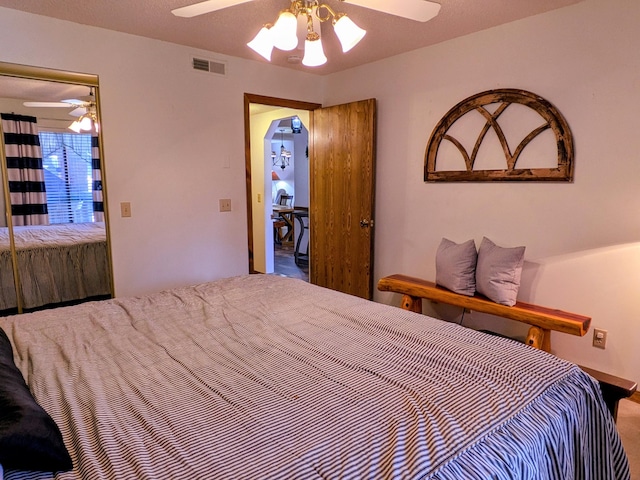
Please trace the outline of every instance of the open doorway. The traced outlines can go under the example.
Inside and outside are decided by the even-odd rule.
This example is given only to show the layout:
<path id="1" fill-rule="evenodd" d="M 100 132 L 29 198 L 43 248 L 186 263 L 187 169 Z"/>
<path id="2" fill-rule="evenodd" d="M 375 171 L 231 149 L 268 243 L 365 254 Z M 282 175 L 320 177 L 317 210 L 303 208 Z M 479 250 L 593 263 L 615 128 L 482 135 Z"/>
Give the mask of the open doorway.
<path id="1" fill-rule="evenodd" d="M 309 280 L 308 254 L 309 162 L 309 144 L 310 112 L 320 105 L 246 94 L 245 99 L 245 117 L 247 164 L 247 197 L 249 228 L 249 265 L 251 273 L 273 273 Z"/>
<path id="2" fill-rule="evenodd" d="M 374 197 L 375 191 L 376 115 L 376 99 L 369 99 L 321 108 L 316 104 L 245 94 L 245 142 L 249 269 L 250 273 L 259 273 L 258 265 L 266 265 L 266 244 L 273 241 L 273 220 L 265 207 L 265 192 L 271 192 L 272 181 L 270 169 L 265 168 L 265 149 L 270 155 L 271 143 L 265 143 L 264 130 L 253 128 L 249 109 L 252 104 L 304 111 L 309 115 L 309 212 L 310 228 L 309 281 L 314 284 L 370 299 L 373 295 Z"/>
<path id="3" fill-rule="evenodd" d="M 271 211 L 272 227 L 267 224 L 267 229 L 273 228 L 273 250 L 267 246 L 266 252 L 269 257 L 273 251 L 273 271 L 266 272 L 309 281 L 308 261 L 309 255 L 309 233 L 308 229 L 309 195 L 309 149 L 308 112 L 297 110 L 295 115 L 274 119 L 266 134 L 272 148 L 265 155 L 265 169 L 271 171 L 272 185 L 272 206 Z M 266 264 L 271 264 L 268 258 Z M 265 208 L 269 209 L 265 201 Z M 279 113 L 280 109 L 273 112 Z"/>

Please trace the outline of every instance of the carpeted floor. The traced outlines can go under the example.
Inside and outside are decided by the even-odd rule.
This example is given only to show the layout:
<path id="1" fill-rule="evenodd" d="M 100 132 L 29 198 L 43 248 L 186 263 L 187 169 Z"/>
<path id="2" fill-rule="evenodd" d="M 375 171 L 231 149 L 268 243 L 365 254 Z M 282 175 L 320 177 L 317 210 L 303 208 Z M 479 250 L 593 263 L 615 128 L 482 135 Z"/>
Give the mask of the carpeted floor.
<path id="1" fill-rule="evenodd" d="M 620 400 L 618 409 L 617 426 L 630 463 L 631 476 L 631 480 L 640 480 L 640 404 L 627 399 Z"/>

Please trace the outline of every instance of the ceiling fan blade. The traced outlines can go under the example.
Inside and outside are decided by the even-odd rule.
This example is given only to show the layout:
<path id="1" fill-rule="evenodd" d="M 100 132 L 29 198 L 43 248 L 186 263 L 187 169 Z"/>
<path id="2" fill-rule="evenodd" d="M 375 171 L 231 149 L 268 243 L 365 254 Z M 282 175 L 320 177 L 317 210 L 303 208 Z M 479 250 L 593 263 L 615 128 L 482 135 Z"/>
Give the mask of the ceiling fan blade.
<path id="1" fill-rule="evenodd" d="M 250 1 L 252 0 L 205 0 L 205 1 L 171 10 L 171 12 L 176 16 L 189 18 L 233 6 Z"/>
<path id="2" fill-rule="evenodd" d="M 76 117 L 79 117 L 87 113 L 87 108 L 85 107 L 80 107 L 76 108 L 70 112 L 69 111 L 69 115 Z"/>
<path id="3" fill-rule="evenodd" d="M 67 99 L 62 100 L 63 103 L 67 103 L 70 106 L 75 106 L 84 105 L 89 102 L 88 101 L 83 99 L 84 98 L 89 98 L 87 97 L 79 97 L 81 98 Z"/>
<path id="4" fill-rule="evenodd" d="M 92 94 L 85 96 L 79 96 L 73 99 L 67 99 L 61 101 L 77 104 L 82 104 L 95 102 L 95 96 Z"/>
<path id="5" fill-rule="evenodd" d="M 26 101 L 28 102 L 23 102 L 23 105 L 27 107 L 46 107 L 65 108 L 69 108 L 73 106 L 73 105 L 67 102 L 32 102 Z"/>
<path id="6" fill-rule="evenodd" d="M 395 0 L 391 2 L 387 0 L 342 0 L 346 3 L 352 4 L 371 9 L 421 22 L 426 22 L 438 15 L 441 5 L 437 3 L 426 0 Z"/>

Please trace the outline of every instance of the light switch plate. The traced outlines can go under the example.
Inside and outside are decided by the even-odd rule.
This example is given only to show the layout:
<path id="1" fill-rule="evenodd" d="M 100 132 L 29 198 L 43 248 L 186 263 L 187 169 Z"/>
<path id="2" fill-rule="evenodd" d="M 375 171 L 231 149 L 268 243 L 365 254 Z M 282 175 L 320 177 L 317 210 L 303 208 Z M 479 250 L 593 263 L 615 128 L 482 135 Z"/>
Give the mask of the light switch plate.
<path id="1" fill-rule="evenodd" d="M 131 217 L 131 206 L 130 202 L 121 202 L 120 207 L 121 205 L 121 217 Z"/>

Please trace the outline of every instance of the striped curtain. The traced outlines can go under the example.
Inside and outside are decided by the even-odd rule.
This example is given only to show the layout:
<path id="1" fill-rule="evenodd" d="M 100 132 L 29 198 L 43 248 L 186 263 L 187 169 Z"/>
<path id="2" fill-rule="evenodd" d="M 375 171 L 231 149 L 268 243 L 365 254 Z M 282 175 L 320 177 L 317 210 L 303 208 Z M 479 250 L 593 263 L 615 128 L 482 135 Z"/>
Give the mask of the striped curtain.
<path id="1" fill-rule="evenodd" d="M 49 220 L 45 187 L 43 166 L 36 118 L 30 116 L 1 113 L 1 118 L 4 137 L 9 189 L 11 200 L 12 221 L 14 226 L 29 225 L 49 225 Z"/>
<path id="2" fill-rule="evenodd" d="M 93 203 L 94 221 L 99 222 L 104 222 L 104 209 L 103 196 L 102 183 L 101 164 L 99 144 L 99 138 L 97 133 L 92 133 L 92 181 Z"/>

